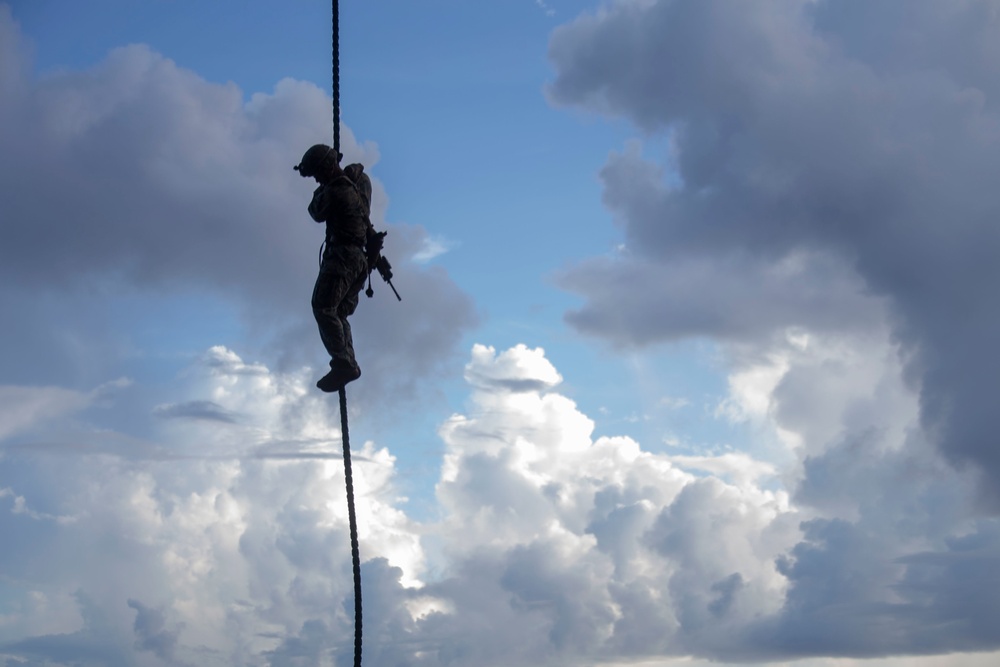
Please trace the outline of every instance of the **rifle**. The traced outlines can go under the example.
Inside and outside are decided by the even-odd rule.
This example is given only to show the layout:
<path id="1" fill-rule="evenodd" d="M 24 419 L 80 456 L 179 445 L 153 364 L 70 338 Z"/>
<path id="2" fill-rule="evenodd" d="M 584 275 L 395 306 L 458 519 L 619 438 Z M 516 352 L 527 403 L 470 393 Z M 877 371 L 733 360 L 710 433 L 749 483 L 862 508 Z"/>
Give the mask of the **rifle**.
<path id="1" fill-rule="evenodd" d="M 374 292 L 371 286 L 371 272 L 373 268 L 378 271 L 383 280 L 390 286 L 398 301 L 401 301 L 401 297 L 392 283 L 392 268 L 390 263 L 381 253 L 383 248 L 384 238 L 387 234 L 387 231 L 377 232 L 371 231 L 368 236 L 366 247 L 366 254 L 368 261 L 369 270 L 368 279 L 368 286 L 365 292 L 367 297 L 373 297 Z"/>

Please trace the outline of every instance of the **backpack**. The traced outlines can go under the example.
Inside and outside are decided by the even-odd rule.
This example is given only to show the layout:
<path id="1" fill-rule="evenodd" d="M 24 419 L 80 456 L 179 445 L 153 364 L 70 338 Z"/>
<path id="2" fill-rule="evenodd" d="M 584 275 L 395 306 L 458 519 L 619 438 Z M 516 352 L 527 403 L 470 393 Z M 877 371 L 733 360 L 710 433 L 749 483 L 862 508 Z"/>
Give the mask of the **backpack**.
<path id="1" fill-rule="evenodd" d="M 370 299 L 373 295 L 373 290 L 371 286 L 371 272 L 376 269 L 385 282 L 389 284 L 397 299 L 402 300 L 391 281 L 392 277 L 391 263 L 381 254 L 387 231 L 377 232 L 371 223 L 370 216 L 372 189 L 370 178 L 364 172 L 364 167 L 359 163 L 354 163 L 344 168 L 344 174 L 353 185 L 365 204 L 366 213 L 365 217 L 366 227 L 366 234 L 365 253 L 368 266 L 368 286 L 365 292 Z"/>

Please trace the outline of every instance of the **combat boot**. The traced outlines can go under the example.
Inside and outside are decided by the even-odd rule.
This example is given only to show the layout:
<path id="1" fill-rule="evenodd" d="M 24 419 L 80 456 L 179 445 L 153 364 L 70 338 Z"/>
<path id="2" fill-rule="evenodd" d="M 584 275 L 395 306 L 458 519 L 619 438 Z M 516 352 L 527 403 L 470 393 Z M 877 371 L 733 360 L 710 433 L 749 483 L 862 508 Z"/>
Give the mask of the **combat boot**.
<path id="1" fill-rule="evenodd" d="M 323 377 L 317 381 L 316 386 L 322 391 L 328 393 L 336 392 L 343 388 L 346 384 L 359 378 L 361 374 L 360 368 L 356 364 L 352 364 L 346 361 L 336 360 L 331 363 L 331 370 Z"/>

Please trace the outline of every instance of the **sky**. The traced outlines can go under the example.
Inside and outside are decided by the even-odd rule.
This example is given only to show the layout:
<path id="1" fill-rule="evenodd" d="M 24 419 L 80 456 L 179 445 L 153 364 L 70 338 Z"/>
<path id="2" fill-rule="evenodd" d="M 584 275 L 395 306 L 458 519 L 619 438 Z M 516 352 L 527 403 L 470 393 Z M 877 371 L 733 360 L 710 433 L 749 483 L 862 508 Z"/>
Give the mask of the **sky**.
<path id="1" fill-rule="evenodd" d="M 994 414 L 1000 387 L 1000 307 L 993 291 L 1000 282 L 1000 1 L 726 0 L 344 0 L 341 5 L 341 142 L 346 161 L 362 163 L 374 182 L 373 223 L 384 230 L 401 302 L 377 279 L 352 320 L 362 377 L 347 388 L 362 563 L 365 664 L 424 667 L 601 666 L 987 667 L 1000 661 L 1000 464 Z M 0 667 L 328 667 L 352 664 L 354 603 L 337 397 L 314 389 L 327 361 L 308 305 L 323 231 L 305 212 L 314 186 L 291 169 L 311 144 L 332 141 L 330 6 L 313 0 L 0 1 Z"/>

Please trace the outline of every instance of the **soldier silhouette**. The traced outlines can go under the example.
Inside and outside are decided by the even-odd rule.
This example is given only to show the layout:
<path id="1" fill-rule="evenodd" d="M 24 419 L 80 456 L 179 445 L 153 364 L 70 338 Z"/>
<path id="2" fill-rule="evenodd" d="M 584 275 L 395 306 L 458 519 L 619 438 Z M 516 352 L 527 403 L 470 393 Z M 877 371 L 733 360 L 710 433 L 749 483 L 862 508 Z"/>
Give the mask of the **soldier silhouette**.
<path id="1" fill-rule="evenodd" d="M 326 234 L 319 272 L 312 295 L 311 304 L 323 344 L 330 357 L 330 370 L 315 385 L 324 392 L 335 392 L 362 375 L 355 356 L 349 318 L 355 311 L 361 290 L 369 273 L 365 249 L 369 234 L 373 233 L 370 222 L 371 182 L 361 164 L 355 163 L 341 169 L 342 154 L 322 143 L 308 149 L 295 169 L 304 177 L 313 177 L 318 184 L 308 208 L 310 216 L 318 223 L 326 222 Z"/>

